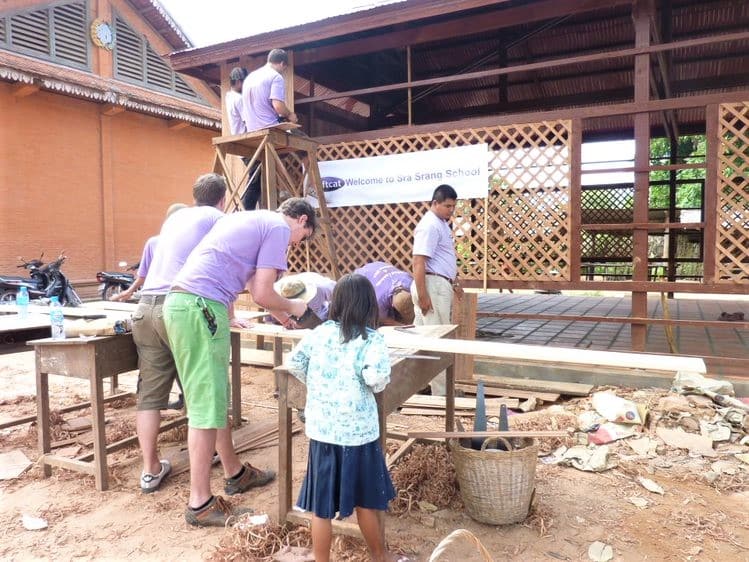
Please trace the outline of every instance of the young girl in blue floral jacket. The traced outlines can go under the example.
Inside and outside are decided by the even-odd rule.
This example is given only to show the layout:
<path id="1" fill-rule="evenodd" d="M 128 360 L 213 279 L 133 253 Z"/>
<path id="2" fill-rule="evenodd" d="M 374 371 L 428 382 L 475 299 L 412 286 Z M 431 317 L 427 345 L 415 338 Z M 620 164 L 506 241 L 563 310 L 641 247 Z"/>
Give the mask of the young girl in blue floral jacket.
<path id="1" fill-rule="evenodd" d="M 297 504 L 300 508 L 313 513 L 312 522 L 313 551 L 316 562 L 329 561 L 332 536 L 332 519 L 338 514 L 343 518 L 356 511 L 358 524 L 374 561 L 395 559 L 385 551 L 377 511 L 384 511 L 395 494 L 381 447 L 377 408 L 374 394 L 382 391 L 390 381 L 390 359 L 383 337 L 375 331 L 378 315 L 377 302 L 372 284 L 362 275 L 349 274 L 339 280 L 332 294 L 328 320 L 304 337 L 293 351 L 287 365 L 295 377 L 306 384 L 306 434 L 309 439 L 308 467 Z"/>

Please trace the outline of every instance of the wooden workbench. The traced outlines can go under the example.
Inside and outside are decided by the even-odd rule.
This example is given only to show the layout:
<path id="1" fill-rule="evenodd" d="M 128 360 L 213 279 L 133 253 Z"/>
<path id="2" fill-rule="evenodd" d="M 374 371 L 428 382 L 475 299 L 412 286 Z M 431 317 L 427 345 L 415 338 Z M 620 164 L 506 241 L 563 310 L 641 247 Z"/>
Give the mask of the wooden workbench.
<path id="1" fill-rule="evenodd" d="M 36 358 L 36 382 L 39 459 L 46 477 L 51 476 L 51 466 L 57 466 L 94 475 L 97 489 L 101 491 L 108 489 L 107 452 L 104 417 L 104 402 L 103 379 L 137 369 L 137 351 L 131 335 L 125 335 L 85 338 L 71 338 L 59 340 L 48 338 L 31 341 L 27 344 L 34 346 Z M 50 374 L 86 379 L 90 381 L 90 393 L 94 452 L 92 462 L 51 455 L 49 392 L 48 378 Z"/>
<path id="2" fill-rule="evenodd" d="M 446 370 L 446 414 L 445 419 L 446 431 L 452 431 L 454 427 L 454 369 L 455 355 L 450 352 L 425 352 L 417 348 L 405 350 L 391 350 L 391 379 L 384 391 L 375 395 L 379 413 L 380 437 L 385 451 L 386 417 L 400 406 L 404 401 L 423 388 L 441 371 Z M 291 444 L 292 408 L 304 409 L 306 400 L 306 387 L 283 367 L 277 367 L 279 387 L 279 522 L 290 521 L 309 524 L 310 514 L 292 511 L 292 449 Z M 410 328 L 408 332 L 431 338 L 441 338 L 452 335 L 456 331 L 457 325 L 437 325 Z M 379 328 L 386 336 L 386 340 L 401 334 L 397 328 Z M 423 359 L 409 358 L 408 355 L 428 355 L 437 359 Z M 286 331 L 286 333 L 301 337 L 298 333 L 306 330 Z M 285 333 L 279 330 L 280 338 Z"/>

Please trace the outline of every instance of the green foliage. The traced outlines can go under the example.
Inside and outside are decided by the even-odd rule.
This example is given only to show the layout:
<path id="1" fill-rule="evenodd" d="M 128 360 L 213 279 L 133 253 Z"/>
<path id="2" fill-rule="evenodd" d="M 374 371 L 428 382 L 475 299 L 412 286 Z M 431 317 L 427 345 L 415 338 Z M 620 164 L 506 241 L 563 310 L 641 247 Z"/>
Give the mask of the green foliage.
<path id="1" fill-rule="evenodd" d="M 702 181 L 705 177 L 705 169 L 692 169 L 678 170 L 676 174 L 676 180 L 701 180 L 693 182 L 677 184 L 676 201 L 677 208 L 691 208 L 700 209 L 702 200 Z M 676 157 L 677 162 L 701 164 L 705 162 L 706 146 L 706 139 L 704 135 L 697 135 L 693 136 L 683 136 L 679 138 Z M 671 163 L 670 159 L 671 153 L 670 140 L 666 138 L 651 139 L 650 154 L 652 165 L 667 165 Z M 669 184 L 651 186 L 649 208 L 669 208 Z M 670 171 L 660 170 L 649 173 L 651 182 L 670 181 Z"/>

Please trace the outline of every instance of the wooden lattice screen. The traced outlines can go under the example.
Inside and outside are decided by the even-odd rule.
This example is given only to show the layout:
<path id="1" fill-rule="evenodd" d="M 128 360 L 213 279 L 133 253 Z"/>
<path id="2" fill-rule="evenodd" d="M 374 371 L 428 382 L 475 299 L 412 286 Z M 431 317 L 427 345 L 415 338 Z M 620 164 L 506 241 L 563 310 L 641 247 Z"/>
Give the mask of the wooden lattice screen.
<path id="1" fill-rule="evenodd" d="M 715 264 L 716 268 L 716 281 L 722 283 L 749 282 L 749 102 L 721 104 L 719 115 L 718 179 Z"/>
<path id="2" fill-rule="evenodd" d="M 486 199 L 459 200 L 453 223 L 462 278 L 483 281 L 508 279 L 550 281 L 570 280 L 570 139 L 571 123 L 566 120 L 530 124 L 481 128 L 326 145 L 318 148 L 318 161 L 338 160 L 413 152 L 482 143 L 486 143 L 493 154 L 489 163 L 489 185 Z M 331 225 L 340 269 L 343 274 L 373 260 L 387 261 L 400 268 L 410 271 L 413 230 L 429 205 L 425 202 L 330 208 Z M 329 274 L 330 266 L 323 251 L 324 240 L 317 237 L 308 247 L 294 250 L 289 257 L 290 268 L 295 271 L 311 270 Z M 296 161 L 292 167 L 301 173 L 301 164 Z"/>

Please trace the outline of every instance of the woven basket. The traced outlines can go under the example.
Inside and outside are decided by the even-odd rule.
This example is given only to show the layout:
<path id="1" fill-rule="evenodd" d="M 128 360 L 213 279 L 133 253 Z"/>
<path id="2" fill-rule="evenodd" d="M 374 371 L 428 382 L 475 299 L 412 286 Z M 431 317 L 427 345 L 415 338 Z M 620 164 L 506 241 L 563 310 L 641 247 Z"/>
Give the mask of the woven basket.
<path id="1" fill-rule="evenodd" d="M 480 451 L 461 446 L 457 441 L 451 440 L 450 445 L 461 494 L 467 514 L 476 521 L 496 525 L 510 524 L 524 520 L 528 514 L 533 493 L 538 449 L 532 440 L 528 440 L 522 448 L 514 448 L 506 439 L 499 437 L 485 440 Z M 507 451 L 485 448 L 490 444 L 501 440 L 506 445 Z"/>

